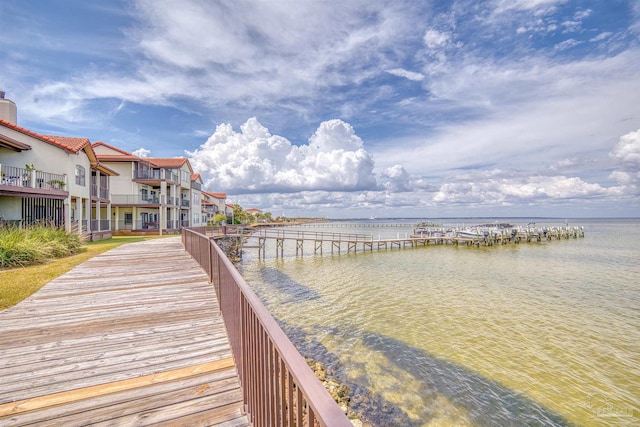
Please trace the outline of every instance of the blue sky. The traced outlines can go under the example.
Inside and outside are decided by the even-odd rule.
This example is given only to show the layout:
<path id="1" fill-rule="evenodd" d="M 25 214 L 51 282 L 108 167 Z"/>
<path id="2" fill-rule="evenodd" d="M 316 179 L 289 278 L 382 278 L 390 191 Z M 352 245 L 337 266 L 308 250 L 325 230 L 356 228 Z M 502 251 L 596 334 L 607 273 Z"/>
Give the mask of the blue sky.
<path id="1" fill-rule="evenodd" d="M 0 87 L 18 105 L 18 124 L 40 133 L 86 137 L 144 155 L 159 157 L 187 156 L 213 192 L 227 192 L 230 201 L 284 215 L 344 217 L 541 216 L 575 217 L 640 216 L 640 1 L 502 0 L 472 1 L 284 1 L 108 0 L 97 2 L 78 0 L 3 0 L 0 4 L 1 50 Z"/>

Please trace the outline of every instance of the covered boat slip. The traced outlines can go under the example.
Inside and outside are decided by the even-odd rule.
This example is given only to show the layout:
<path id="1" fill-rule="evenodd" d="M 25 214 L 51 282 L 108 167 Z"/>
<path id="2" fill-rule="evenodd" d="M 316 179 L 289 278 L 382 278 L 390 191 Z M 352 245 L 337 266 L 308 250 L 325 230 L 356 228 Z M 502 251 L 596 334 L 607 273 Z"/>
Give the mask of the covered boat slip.
<path id="1" fill-rule="evenodd" d="M 26 300 L 0 314 L 0 426 L 21 425 L 203 425 L 246 426 L 250 424 L 245 414 L 242 391 L 214 289 L 203 270 L 185 251 L 178 236 L 125 245 L 93 258 L 53 281 Z"/>

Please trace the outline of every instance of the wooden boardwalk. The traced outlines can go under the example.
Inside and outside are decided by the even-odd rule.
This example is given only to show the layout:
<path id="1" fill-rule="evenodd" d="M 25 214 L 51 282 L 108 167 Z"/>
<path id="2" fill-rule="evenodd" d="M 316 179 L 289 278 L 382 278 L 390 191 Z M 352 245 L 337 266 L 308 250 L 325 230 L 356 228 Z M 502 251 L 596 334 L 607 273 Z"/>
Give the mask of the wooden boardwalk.
<path id="1" fill-rule="evenodd" d="M 49 283 L 38 292 L 19 304 L 0 313 L 0 426 L 47 425 L 71 426 L 90 425 L 250 426 L 245 414 L 242 392 L 213 287 L 200 267 L 184 250 L 179 238 L 172 237 L 124 245 L 93 258 Z"/>

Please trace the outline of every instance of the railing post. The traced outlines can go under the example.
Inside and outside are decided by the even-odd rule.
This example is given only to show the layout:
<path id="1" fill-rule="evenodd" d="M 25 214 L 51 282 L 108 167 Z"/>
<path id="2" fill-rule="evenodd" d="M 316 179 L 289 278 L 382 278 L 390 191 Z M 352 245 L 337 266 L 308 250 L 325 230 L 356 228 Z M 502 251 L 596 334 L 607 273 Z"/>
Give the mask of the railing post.
<path id="1" fill-rule="evenodd" d="M 213 263 L 212 242 L 213 237 L 209 237 L 207 241 L 208 245 L 208 249 L 209 269 L 209 280 L 213 285 L 213 272 L 214 268 Z M 219 295 L 218 294 L 218 299 L 220 299 Z"/>

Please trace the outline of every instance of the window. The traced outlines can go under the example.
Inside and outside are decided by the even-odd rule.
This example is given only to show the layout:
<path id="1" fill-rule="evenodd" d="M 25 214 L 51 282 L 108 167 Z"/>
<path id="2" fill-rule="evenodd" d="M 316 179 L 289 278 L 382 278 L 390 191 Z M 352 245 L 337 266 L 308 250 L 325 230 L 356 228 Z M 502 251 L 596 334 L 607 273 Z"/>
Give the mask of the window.
<path id="1" fill-rule="evenodd" d="M 190 175 L 188 171 L 181 170 L 181 177 L 183 182 L 190 182 Z"/>
<path id="2" fill-rule="evenodd" d="M 77 185 L 81 186 L 85 186 L 85 180 L 86 174 L 84 166 L 76 165 L 75 172 L 75 181 Z"/>
<path id="3" fill-rule="evenodd" d="M 133 221 L 132 222 L 133 214 L 131 213 L 125 213 L 124 216 L 124 224 L 127 225 L 131 225 Z"/>

